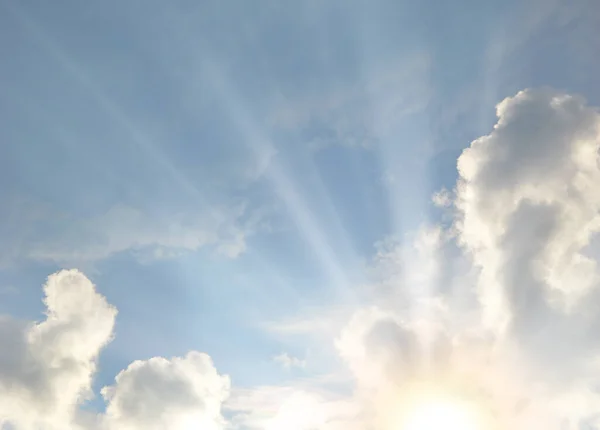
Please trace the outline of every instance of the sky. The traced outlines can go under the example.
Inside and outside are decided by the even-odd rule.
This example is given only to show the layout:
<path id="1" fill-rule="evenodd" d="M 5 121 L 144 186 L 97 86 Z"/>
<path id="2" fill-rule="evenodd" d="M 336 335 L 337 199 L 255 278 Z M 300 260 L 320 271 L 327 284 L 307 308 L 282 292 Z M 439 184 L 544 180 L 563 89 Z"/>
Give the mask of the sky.
<path id="1" fill-rule="evenodd" d="M 600 429 L 600 238 L 600 33 L 600 3 L 594 0 L 457 1 L 449 2 L 394 0 L 274 1 L 107 0 L 103 2 L 0 0 L 0 413 L 0 430 L 423 430 L 411 413 L 442 398 L 476 411 L 472 430 L 534 429 L 563 430 Z"/>

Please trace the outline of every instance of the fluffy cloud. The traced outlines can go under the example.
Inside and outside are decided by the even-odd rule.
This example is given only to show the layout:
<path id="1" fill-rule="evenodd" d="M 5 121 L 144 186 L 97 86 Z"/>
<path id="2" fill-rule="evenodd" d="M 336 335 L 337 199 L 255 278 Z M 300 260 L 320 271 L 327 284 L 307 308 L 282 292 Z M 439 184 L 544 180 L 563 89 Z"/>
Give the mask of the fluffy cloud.
<path id="1" fill-rule="evenodd" d="M 97 417 L 86 416 L 78 407 L 93 396 L 91 385 L 100 351 L 111 340 L 117 311 L 100 295 L 87 277 L 77 270 L 64 270 L 50 276 L 44 286 L 47 319 L 40 323 L 26 323 L 6 317 L 0 319 L 0 428 L 49 430 L 71 428 L 97 428 L 102 430 L 177 429 L 201 428 L 209 430 L 219 430 L 225 425 L 219 409 L 229 390 L 229 378 L 218 374 L 210 358 L 205 354 L 191 351 L 185 357 L 168 359 L 157 357 L 144 361 L 136 361 L 116 376 L 115 385 L 103 389 L 102 394 L 107 403 L 106 413 Z"/>
<path id="2" fill-rule="evenodd" d="M 472 142 L 459 158 L 456 190 L 437 195 L 434 200 L 452 219 L 451 227 L 426 227 L 406 244 L 387 240 L 379 244 L 372 271 L 375 281 L 369 288 L 372 303 L 354 314 L 335 342 L 340 357 L 351 371 L 356 384 L 352 397 L 364 423 L 383 429 L 395 429 L 415 397 L 443 394 L 474 404 L 487 428 L 531 428 L 566 429 L 599 428 L 600 342 L 595 334 L 600 324 L 599 274 L 596 260 L 588 248 L 600 227 L 600 114 L 581 98 L 548 90 L 524 90 L 497 105 L 498 121 L 491 133 Z M 330 429 L 326 423 L 318 429 Z"/>
<path id="3" fill-rule="evenodd" d="M 70 421 L 77 405 L 91 396 L 91 381 L 96 368 L 96 360 L 100 351 L 111 339 L 117 309 L 108 304 L 104 298 L 96 292 L 92 283 L 80 272 L 73 270 L 59 272 L 49 277 L 44 287 L 47 316 L 45 321 L 36 324 L 26 323 L 3 317 L 0 321 L 0 417 L 0 423 L 11 423 L 18 429 L 49 428 L 60 428 Z"/>
<path id="4" fill-rule="evenodd" d="M 146 361 L 137 361 L 117 375 L 115 386 L 103 388 L 102 394 L 107 401 L 105 424 L 108 429 L 137 430 L 141 429 L 158 430 L 169 428 L 175 430 L 187 430 L 193 428 L 200 428 L 208 430 L 217 430 L 223 428 L 224 421 L 221 415 L 221 404 L 229 394 L 229 378 L 218 374 L 209 356 L 199 352 L 190 352 L 185 357 L 168 360 L 159 356 Z"/>
<path id="5" fill-rule="evenodd" d="M 230 426 L 235 429 L 262 430 L 313 430 L 317 429 L 338 430 L 351 430 L 365 428 L 360 416 L 360 405 L 353 400 L 315 387 L 303 386 L 262 386 L 249 389 L 234 389 L 226 406 L 235 415 Z"/>
<path id="6" fill-rule="evenodd" d="M 461 242 L 472 254 L 476 263 L 482 270 L 480 288 L 486 310 L 493 324 L 505 324 L 508 318 L 518 331 L 536 323 L 528 315 L 544 313 L 568 312 L 575 303 L 598 284 L 596 262 L 584 254 L 583 250 L 600 226 L 600 170 L 598 162 L 600 116 L 579 98 L 547 91 L 523 91 L 499 104 L 497 108 L 498 121 L 492 133 L 474 141 L 458 160 L 460 178 L 457 187 L 457 205 L 460 215 L 458 227 Z"/>
<path id="7" fill-rule="evenodd" d="M 391 423 L 383 398 L 400 397 L 416 384 L 443 386 L 457 396 L 467 397 L 489 410 L 490 425 L 514 428 L 545 427 L 553 430 L 594 424 L 600 406 L 599 385 L 600 343 L 594 335 L 600 322 L 597 263 L 585 250 L 600 226 L 600 115 L 580 98 L 547 90 L 526 90 L 501 102 L 497 107 L 498 121 L 491 133 L 474 141 L 458 159 L 459 174 L 452 211 L 456 221 L 442 241 L 432 242 L 435 252 L 413 253 L 413 265 L 407 266 L 404 248 L 394 245 L 379 253 L 376 269 L 383 275 L 379 285 L 403 298 L 395 310 L 380 305 L 358 312 L 337 340 L 340 353 L 360 383 L 379 393 L 375 414 L 381 423 Z M 448 262 L 449 254 L 438 252 L 452 236 L 464 252 L 473 265 L 443 277 L 443 281 L 456 285 L 450 289 L 431 289 L 433 275 Z M 481 309 L 468 317 L 462 316 L 457 295 Z M 420 295 L 409 292 L 416 288 L 430 300 L 426 307 L 419 304 Z M 441 308 L 426 310 L 437 298 Z M 431 262 L 423 267 L 418 261 Z"/>
<path id="8" fill-rule="evenodd" d="M 456 225 L 460 243 L 471 256 L 480 273 L 477 286 L 484 316 L 484 324 L 504 342 L 512 344 L 521 365 L 530 367 L 529 377 L 539 385 L 536 397 L 550 404 L 544 415 L 555 418 L 551 428 L 558 428 L 561 418 L 575 425 L 597 411 L 598 397 L 596 392 L 600 345 L 593 334 L 600 323 L 598 316 L 598 278 L 597 262 L 586 254 L 586 247 L 600 227 L 600 115 L 581 98 L 546 90 L 528 90 L 506 99 L 497 106 L 498 121 L 492 133 L 474 141 L 458 160 L 459 176 L 456 205 L 459 217 Z M 577 408 L 573 404 L 573 397 L 579 397 Z"/>

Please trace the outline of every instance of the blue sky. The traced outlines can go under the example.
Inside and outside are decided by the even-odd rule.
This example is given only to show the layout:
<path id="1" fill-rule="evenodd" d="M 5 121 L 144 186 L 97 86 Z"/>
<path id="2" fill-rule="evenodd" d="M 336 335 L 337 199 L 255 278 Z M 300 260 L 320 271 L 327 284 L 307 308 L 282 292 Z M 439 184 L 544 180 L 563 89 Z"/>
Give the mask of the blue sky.
<path id="1" fill-rule="evenodd" d="M 134 360 L 185 355 L 190 349 L 208 353 L 220 373 L 229 375 L 237 388 L 281 384 L 293 378 L 318 378 L 337 368 L 338 360 L 318 351 L 317 341 L 299 336 L 286 339 L 268 328 L 320 307 L 343 308 L 363 300 L 353 287 L 368 282 L 378 243 L 393 238 L 403 241 L 422 225 L 444 221 L 442 210 L 430 203 L 433 192 L 456 185 L 458 155 L 477 137 L 489 133 L 496 121 L 495 104 L 525 88 L 551 87 L 570 94 L 582 94 L 592 106 L 600 105 L 597 29 L 600 11 L 593 0 L 464 1 L 444 3 L 430 1 L 232 2 L 155 1 L 49 2 L 1 0 L 0 5 L 0 181 L 0 314 L 36 321 L 44 319 L 40 287 L 48 275 L 62 269 L 79 268 L 118 311 L 114 340 L 101 352 L 91 410 L 104 410 L 99 388 L 112 384 L 117 373 Z M 305 367 L 287 369 L 272 358 L 283 353 L 306 361 Z"/>

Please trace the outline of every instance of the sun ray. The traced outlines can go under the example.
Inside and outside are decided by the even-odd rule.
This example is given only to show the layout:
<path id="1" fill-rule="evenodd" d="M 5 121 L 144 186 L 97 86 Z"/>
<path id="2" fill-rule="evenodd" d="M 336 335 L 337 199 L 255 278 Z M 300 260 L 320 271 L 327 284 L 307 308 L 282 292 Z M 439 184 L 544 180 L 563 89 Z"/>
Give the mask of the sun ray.
<path id="1" fill-rule="evenodd" d="M 37 23 L 16 5 L 12 4 L 8 9 L 34 40 L 44 48 L 47 52 L 76 83 L 82 87 L 112 120 L 126 131 L 130 138 L 128 142 L 134 145 L 146 155 L 159 167 L 168 173 L 175 182 L 182 190 L 204 206 L 206 211 L 212 216 L 216 216 L 216 210 L 207 202 L 205 197 L 198 189 L 165 155 L 154 140 L 133 123 L 123 110 L 103 91 L 97 85 L 86 71 Z"/>
<path id="2" fill-rule="evenodd" d="M 290 216 L 301 231 L 303 236 L 319 260 L 338 296 L 347 299 L 353 300 L 353 295 L 349 286 L 351 285 L 337 258 L 335 253 L 327 238 L 312 212 L 307 206 L 305 201 L 287 174 L 283 172 L 281 163 L 274 161 L 265 172 L 265 176 L 287 208 Z M 256 125 L 250 117 L 248 110 L 244 108 L 242 101 L 236 96 L 222 77 L 223 73 L 219 71 L 217 65 L 207 63 L 205 73 L 209 76 L 222 102 L 227 108 L 231 118 L 246 138 L 244 142 L 258 158 L 266 152 L 276 153 L 273 143 Z"/>

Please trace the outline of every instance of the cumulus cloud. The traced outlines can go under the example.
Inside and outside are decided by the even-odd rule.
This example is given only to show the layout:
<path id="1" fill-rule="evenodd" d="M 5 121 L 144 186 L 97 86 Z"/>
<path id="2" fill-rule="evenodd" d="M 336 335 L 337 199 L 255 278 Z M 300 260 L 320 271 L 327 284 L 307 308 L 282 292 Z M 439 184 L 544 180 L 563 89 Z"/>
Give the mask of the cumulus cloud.
<path id="1" fill-rule="evenodd" d="M 71 428 L 96 428 L 101 430 L 178 429 L 202 428 L 209 430 L 218 430 L 224 428 L 224 420 L 220 413 L 221 404 L 229 392 L 229 378 L 218 374 L 208 355 L 193 351 L 184 356 L 168 359 L 159 357 L 134 362 L 116 376 L 114 386 L 102 388 L 102 395 L 106 401 L 106 413 L 95 417 L 84 413 L 79 407 L 93 396 L 91 387 L 99 353 L 112 338 L 117 309 L 111 306 L 84 274 L 76 270 L 64 270 L 49 276 L 44 286 L 46 313 L 46 319 L 39 323 L 28 323 L 4 316 L 0 320 L 0 428 L 19 430 L 49 430 Z"/>
<path id="2" fill-rule="evenodd" d="M 384 241 L 379 244 L 372 266 L 371 303 L 355 312 L 335 342 L 339 356 L 351 371 L 356 384 L 352 398 L 360 407 L 362 420 L 377 428 L 395 429 L 415 397 L 441 393 L 471 403 L 481 412 L 486 428 L 533 428 L 564 429 L 598 428 L 600 344 L 595 334 L 600 326 L 599 277 L 596 256 L 588 249 L 600 227 L 600 114 L 579 97 L 546 89 L 522 91 L 497 105 L 498 120 L 491 133 L 473 141 L 458 159 L 458 178 L 455 190 L 434 196 L 434 203 L 445 208 L 453 221 L 451 227 L 425 227 L 408 242 Z"/>
<path id="3" fill-rule="evenodd" d="M 451 205 L 452 203 L 452 198 L 448 190 L 444 188 L 443 189 L 435 193 L 432 197 L 432 201 L 436 207 L 447 207 Z"/>
<path id="4" fill-rule="evenodd" d="M 475 140 L 458 160 L 459 175 L 456 204 L 460 218 L 456 222 L 459 241 L 480 271 L 478 289 L 484 315 L 484 324 L 502 339 L 507 339 L 531 366 L 533 377 L 542 380 L 543 394 L 564 419 L 583 420 L 598 406 L 596 387 L 600 345 L 593 334 L 598 326 L 598 262 L 586 254 L 586 247 L 600 227 L 600 165 L 600 115 L 596 109 L 588 107 L 582 98 L 547 90 L 528 90 L 506 99 L 497 106 L 498 121 L 491 134 Z M 584 394 L 587 404 L 596 405 L 585 411 L 573 407 L 571 397 Z"/>
<path id="5" fill-rule="evenodd" d="M 40 428 L 59 428 L 70 421 L 75 411 L 76 405 L 90 398 L 92 377 L 96 369 L 96 360 L 100 351 L 111 339 L 117 309 L 107 303 L 105 299 L 95 291 L 94 285 L 80 272 L 72 270 L 59 272 L 49 277 L 44 287 L 47 320 L 40 323 L 27 323 L 4 317 L 0 321 L 0 419 L 0 423 L 11 423 L 14 427 L 27 429 Z"/>
<path id="6" fill-rule="evenodd" d="M 461 217 L 457 224 L 461 242 L 473 255 L 476 264 L 482 268 L 480 287 L 483 301 L 490 317 L 497 320 L 510 318 L 512 325 L 528 324 L 527 314 L 554 311 L 549 308 L 567 308 L 597 285 L 596 263 L 582 252 L 600 226 L 600 190 L 597 185 L 600 178 L 598 159 L 600 118 L 597 111 L 586 106 L 581 98 L 546 91 L 523 91 L 499 104 L 497 108 L 498 121 L 492 133 L 477 140 L 459 157 L 458 166 L 460 178 L 457 185 L 457 204 Z"/>
<path id="7" fill-rule="evenodd" d="M 183 430 L 198 428 L 209 430 L 217 430 L 223 428 L 224 420 L 221 415 L 221 404 L 229 394 L 229 378 L 218 374 L 209 356 L 199 352 L 190 352 L 185 357 L 168 359 L 157 357 L 144 361 L 136 361 L 117 375 L 114 386 L 103 388 L 102 393 L 107 402 L 105 425 L 109 429 L 136 430 L 140 429 L 159 430 L 164 429 Z"/>
<path id="8" fill-rule="evenodd" d="M 337 343 L 342 357 L 353 370 L 358 382 L 389 396 L 389 389 L 397 396 L 417 381 L 444 385 L 457 395 L 469 397 L 489 408 L 489 421 L 502 428 L 527 428 L 532 425 L 553 429 L 574 428 L 594 422 L 600 402 L 597 390 L 600 353 L 600 344 L 594 334 L 600 324 L 597 263 L 585 250 L 600 226 L 600 115 L 581 98 L 546 90 L 525 90 L 501 102 L 497 108 L 498 121 L 491 133 L 474 141 L 458 159 L 459 178 L 456 186 L 453 213 L 456 220 L 447 237 L 454 238 L 472 265 L 442 278 L 449 283 L 458 275 L 464 284 L 452 289 L 427 289 L 427 284 L 410 281 L 405 269 L 395 273 L 391 268 L 408 267 L 395 262 L 405 260 L 402 247 L 394 246 L 380 253 L 378 270 L 384 269 L 381 284 L 405 297 L 411 288 L 426 289 L 429 299 L 440 298 L 442 306 L 433 312 L 425 310 L 413 300 L 412 310 L 400 306 L 396 311 L 380 306 L 359 311 L 342 333 Z M 474 297 L 480 311 L 465 319 L 455 306 L 457 294 Z M 431 268 L 446 264 L 448 254 L 427 253 L 424 261 L 433 260 Z M 407 270 L 422 273 L 418 265 Z M 426 331 L 418 321 L 425 319 Z"/>

